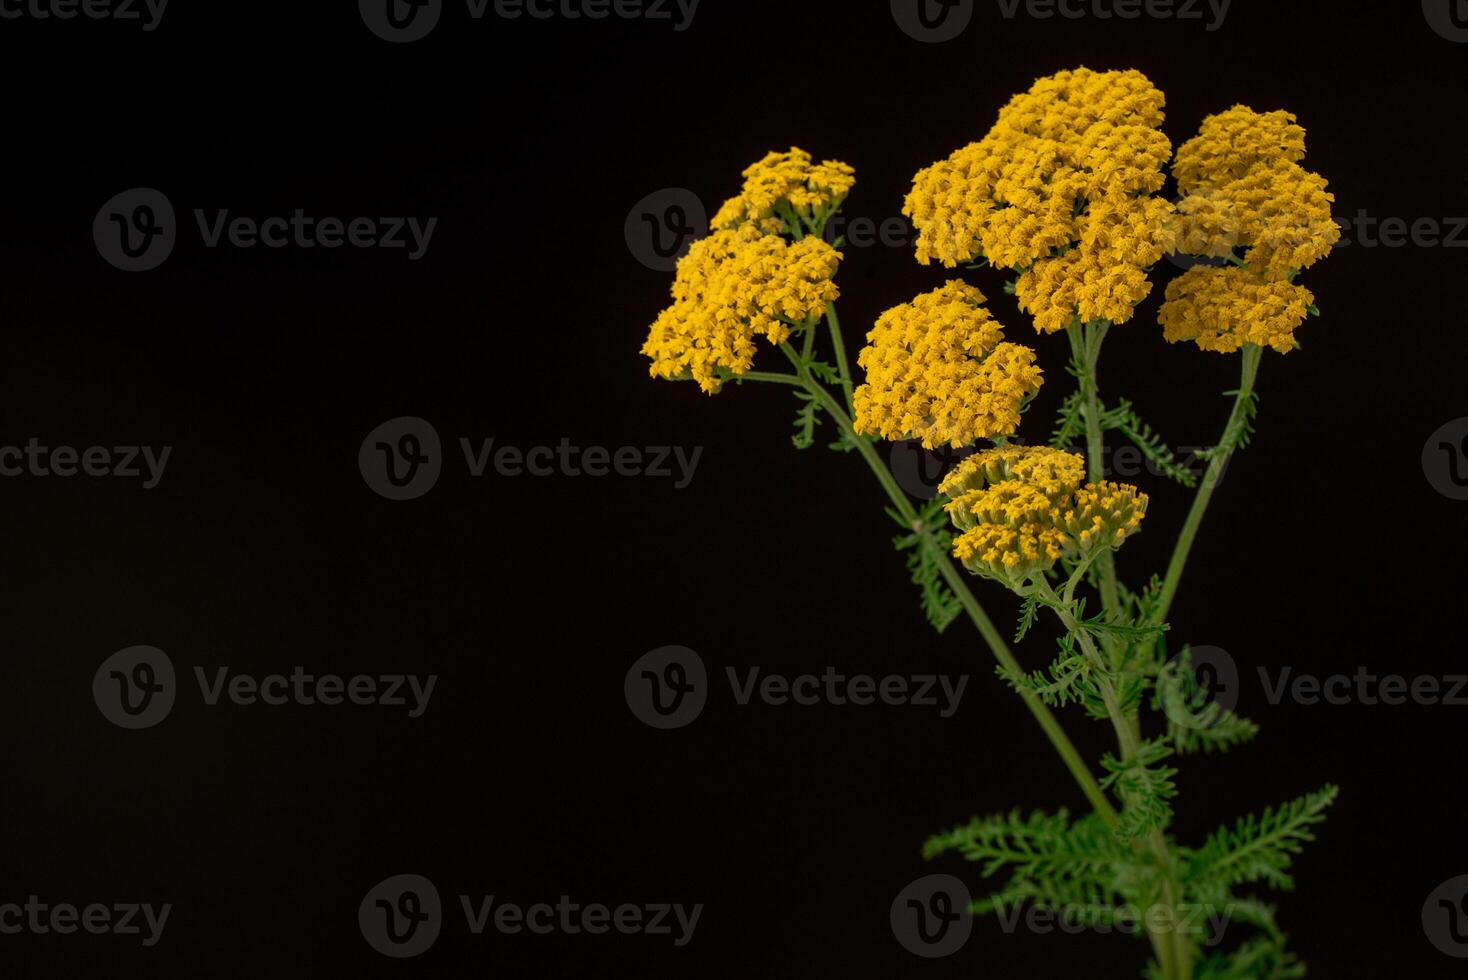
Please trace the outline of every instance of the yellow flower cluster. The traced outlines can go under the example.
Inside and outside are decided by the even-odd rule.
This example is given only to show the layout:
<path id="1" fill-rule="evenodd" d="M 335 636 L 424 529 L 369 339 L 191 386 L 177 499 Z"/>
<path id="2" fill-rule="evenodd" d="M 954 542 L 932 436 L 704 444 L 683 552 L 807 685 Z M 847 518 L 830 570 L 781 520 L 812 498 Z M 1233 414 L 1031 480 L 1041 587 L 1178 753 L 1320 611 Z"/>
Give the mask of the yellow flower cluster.
<path id="1" fill-rule="evenodd" d="M 1190 192 L 1202 186 L 1224 184 L 1243 177 L 1259 165 L 1270 166 L 1279 161 L 1297 162 L 1305 156 L 1305 132 L 1294 115 L 1282 110 L 1260 113 L 1240 104 L 1232 109 L 1207 117 L 1200 127 L 1198 136 L 1179 147 L 1173 167 L 1173 174 L 1183 192 Z"/>
<path id="2" fill-rule="evenodd" d="M 1173 170 L 1184 196 L 1177 209 L 1175 233 L 1179 253 L 1236 260 L 1235 248 L 1244 247 L 1243 268 L 1222 269 L 1200 266 L 1188 270 L 1170 285 L 1159 317 L 1169 341 L 1194 340 L 1205 350 L 1232 352 L 1245 343 L 1267 345 L 1284 353 L 1294 348 L 1293 332 L 1304 320 L 1314 299 L 1308 290 L 1292 283 L 1297 273 L 1327 256 L 1340 237 L 1340 229 L 1331 218 L 1332 195 L 1324 178 L 1299 166 L 1305 154 L 1305 132 L 1294 115 L 1283 111 L 1260 113 L 1242 105 L 1205 119 L 1198 136 L 1179 147 Z"/>
<path id="3" fill-rule="evenodd" d="M 1017 589 L 1031 576 L 1043 573 L 1063 557 L 1076 561 L 1089 559 L 1102 549 L 1119 547 L 1140 526 L 1149 498 L 1130 485 L 1109 482 L 1085 483 L 1085 463 L 1080 456 L 1051 448 L 1006 446 L 976 454 L 957 466 L 940 485 L 940 492 L 950 499 L 945 508 L 958 531 L 953 553 L 972 573 L 997 580 Z"/>
<path id="4" fill-rule="evenodd" d="M 1340 228 L 1331 220 L 1332 195 L 1326 191 L 1326 179 L 1299 166 L 1305 152 L 1305 133 L 1293 114 L 1282 111 L 1259 113 L 1242 105 L 1205 119 L 1197 136 L 1179 148 L 1173 170 L 1184 197 L 1179 206 L 1179 249 L 1193 255 L 1229 256 L 1237 245 L 1246 247 L 1245 264 L 1270 281 L 1285 279 L 1327 255 L 1340 237 Z"/>
<path id="5" fill-rule="evenodd" d="M 1163 170 L 1173 148 L 1162 131 L 1164 96 L 1140 71 L 1096 72 L 1081 68 L 1038 80 L 1028 93 L 1012 98 L 987 136 L 917 174 L 903 209 L 919 231 L 917 259 L 925 265 L 936 259 L 949 268 L 981 257 L 996 266 L 1021 272 L 1016 288 L 1021 308 L 1033 316 L 1037 330 L 1054 333 L 1077 321 L 1129 321 L 1136 305 L 1151 291 L 1147 270 L 1172 246 L 1171 204 L 1155 196 L 1165 181 Z"/>
<path id="6" fill-rule="evenodd" d="M 1019 425 L 1022 405 L 1037 392 L 1043 379 L 1031 348 L 1003 341 L 1003 331 L 984 305 L 986 299 L 979 290 L 956 279 L 884 313 L 867 336 L 867 344 L 857 360 L 867 378 L 854 394 L 856 432 L 877 435 L 889 440 L 916 439 L 929 449 L 945 444 L 958 449 L 982 438 L 1011 435 Z"/>
<path id="7" fill-rule="evenodd" d="M 1065 514 L 1064 525 L 1069 540 L 1077 553 L 1087 557 L 1100 548 L 1116 548 L 1137 531 L 1146 511 L 1148 497 L 1134 486 L 1109 481 L 1088 484 L 1076 491 L 1071 509 Z"/>
<path id="8" fill-rule="evenodd" d="M 849 165 L 832 160 L 813 165 L 810 153 L 793 147 L 789 152 L 772 152 L 742 172 L 745 180 L 740 194 L 724 203 L 711 222 L 714 229 L 732 229 L 750 222 L 767 234 L 796 234 L 782 214 L 786 207 L 809 226 L 815 226 L 839 206 L 855 184 L 854 171 Z"/>
<path id="9" fill-rule="evenodd" d="M 772 345 L 786 341 L 792 325 L 820 316 L 839 293 L 833 278 L 842 255 L 820 239 L 810 237 L 791 244 L 778 235 L 764 235 L 752 224 L 733 230 L 719 230 L 695 243 L 679 262 L 672 292 L 674 303 L 659 315 L 641 352 L 652 359 L 650 374 L 667 379 L 690 377 L 709 395 L 719 391 L 723 383 L 718 368 L 739 375 L 750 369 L 755 351 L 754 337 L 765 336 Z"/>
<path id="10" fill-rule="evenodd" d="M 1270 281 L 1244 268 L 1194 267 L 1169 284 L 1159 317 L 1167 341 L 1193 340 L 1204 350 L 1231 354 L 1246 343 L 1270 347 L 1283 353 L 1295 348 L 1294 330 L 1305 321 L 1314 298 L 1309 289 L 1286 280 Z"/>

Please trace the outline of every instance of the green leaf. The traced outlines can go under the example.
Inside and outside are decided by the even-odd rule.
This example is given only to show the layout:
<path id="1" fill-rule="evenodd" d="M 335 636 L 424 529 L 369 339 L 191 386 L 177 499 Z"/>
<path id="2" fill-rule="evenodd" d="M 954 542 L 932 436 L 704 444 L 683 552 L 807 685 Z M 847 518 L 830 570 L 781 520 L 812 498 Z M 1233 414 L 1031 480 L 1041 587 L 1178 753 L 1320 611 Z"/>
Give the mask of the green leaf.
<path id="1" fill-rule="evenodd" d="M 1169 624 L 1153 624 L 1137 621 L 1127 622 L 1107 619 L 1105 613 L 1101 613 L 1089 619 L 1078 619 L 1077 625 L 1089 632 L 1098 635 L 1108 636 L 1121 640 L 1134 642 L 1159 636 L 1170 629 Z"/>
<path id="2" fill-rule="evenodd" d="M 811 360 L 807 365 L 812 375 L 825 384 L 837 384 L 840 379 L 839 371 L 829 363 L 816 360 Z"/>
<path id="3" fill-rule="evenodd" d="M 1254 423 L 1259 410 L 1259 396 L 1257 391 L 1252 391 L 1243 399 L 1242 410 L 1237 419 L 1229 427 L 1218 445 L 1199 454 L 1200 459 L 1210 461 L 1220 456 L 1226 456 L 1247 446 L 1254 432 Z M 1224 392 L 1225 396 L 1234 397 L 1239 395 L 1238 389 Z"/>
<path id="4" fill-rule="evenodd" d="M 1259 732 L 1257 724 L 1239 716 L 1212 699 L 1206 686 L 1199 682 L 1191 665 L 1191 650 L 1185 646 L 1174 662 L 1164 665 L 1158 672 L 1152 702 L 1153 708 L 1164 713 L 1167 720 L 1168 734 L 1178 754 L 1219 751 L 1250 740 Z"/>
<path id="5" fill-rule="evenodd" d="M 1325 812 L 1338 796 L 1338 789 L 1331 784 L 1321 790 L 1285 804 L 1277 809 L 1267 807 L 1260 816 L 1249 815 L 1240 818 L 1232 828 L 1224 827 L 1212 834 L 1192 858 L 1186 877 L 1190 887 L 1199 892 L 1214 892 L 1247 882 L 1263 882 L 1274 889 L 1287 890 L 1293 887 L 1293 879 L 1287 872 L 1305 844 L 1314 840 L 1313 826 L 1325 820 Z"/>
<path id="6" fill-rule="evenodd" d="M 997 674 L 1018 691 L 1027 691 L 1038 697 L 1048 706 L 1057 707 L 1073 702 L 1100 706 L 1103 714 L 1105 710 L 1098 691 L 1091 679 L 1091 666 L 1084 656 L 1073 652 L 1069 653 L 1062 652 L 1046 671 L 1037 671 L 1027 674 L 1022 671 L 1014 671 L 1001 666 L 996 668 Z"/>
<path id="7" fill-rule="evenodd" d="M 1172 747 L 1163 739 L 1153 739 L 1142 743 L 1135 758 L 1124 762 L 1109 754 L 1102 758 L 1102 767 L 1109 773 L 1101 782 L 1102 787 L 1114 789 L 1123 804 L 1116 836 L 1125 840 L 1137 839 L 1168 826 L 1173 816 L 1171 801 L 1178 793 L 1173 779 L 1178 770 L 1159 764 L 1172 755 Z"/>
<path id="8" fill-rule="evenodd" d="M 1078 390 L 1068 395 L 1062 403 L 1057 413 L 1057 418 L 1049 444 L 1056 449 L 1069 449 L 1085 432 L 1084 403 Z"/>
<path id="9" fill-rule="evenodd" d="M 1026 597 L 1022 605 L 1020 617 L 1014 637 L 1015 644 L 1021 642 L 1033 626 L 1038 614 L 1039 603 L 1036 597 L 1032 595 Z"/>
<path id="10" fill-rule="evenodd" d="M 1284 948 L 1284 938 L 1280 936 L 1262 936 L 1252 938 L 1232 952 L 1211 955 L 1198 964 L 1193 974 L 1195 980 L 1299 980 L 1307 975 L 1304 964 Z"/>
<path id="11" fill-rule="evenodd" d="M 973 904 L 974 913 L 1003 912 L 1026 901 L 1061 912 L 1073 919 L 1105 917 L 1115 905 L 1133 898 L 1130 886 L 1152 887 L 1151 871 L 1141 863 L 1130 847 L 1118 840 L 1103 821 L 1093 813 L 1072 822 L 1066 810 L 1051 814 L 1037 811 L 1027 816 L 1018 811 L 974 819 L 969 823 L 928 839 L 922 851 L 927 860 L 955 852 L 976 865 L 985 880 L 1005 873 L 1008 879 L 999 890 Z"/>
<path id="12" fill-rule="evenodd" d="M 814 434 L 818 421 L 819 404 L 813 395 L 804 391 L 796 391 L 795 396 L 804 403 L 797 413 L 795 421 L 796 434 L 791 438 L 796 449 L 803 450 L 811 448 L 814 444 Z"/>
<path id="13" fill-rule="evenodd" d="M 855 436 L 849 429 L 841 428 L 835 441 L 828 445 L 831 450 L 839 452 L 850 452 L 858 449 L 858 442 L 867 437 Z"/>
<path id="14" fill-rule="evenodd" d="M 913 583 L 919 587 L 924 614 L 936 631 L 942 633 L 963 611 L 962 603 L 943 577 L 941 563 L 951 550 L 953 540 L 941 499 L 934 499 L 923 506 L 918 513 L 918 526 L 913 528 L 896 512 L 888 508 L 887 513 L 898 524 L 906 529 L 908 533 L 894 537 L 893 544 L 896 550 L 907 553 L 907 564 Z"/>
<path id="15" fill-rule="evenodd" d="M 1106 430 L 1119 432 L 1140 449 L 1144 456 L 1163 475 L 1187 487 L 1197 487 L 1197 476 L 1179 463 L 1174 453 L 1160 437 L 1133 410 L 1131 402 L 1122 399 L 1115 408 L 1103 411 L 1101 421 Z"/>

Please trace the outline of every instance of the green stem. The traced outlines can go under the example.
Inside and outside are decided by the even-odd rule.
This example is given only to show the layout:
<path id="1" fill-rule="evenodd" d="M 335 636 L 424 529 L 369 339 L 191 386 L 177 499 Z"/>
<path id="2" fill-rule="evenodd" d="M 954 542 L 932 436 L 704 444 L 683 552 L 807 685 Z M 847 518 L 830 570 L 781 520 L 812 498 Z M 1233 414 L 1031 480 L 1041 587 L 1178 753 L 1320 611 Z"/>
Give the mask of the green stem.
<path id="1" fill-rule="evenodd" d="M 786 384 L 804 388 L 805 384 L 803 379 L 795 375 L 772 372 L 747 371 L 742 374 L 736 376 L 734 380 L 743 381 L 755 381 Z"/>
<path id="2" fill-rule="evenodd" d="M 1083 326 L 1078 324 L 1068 329 L 1074 355 L 1080 370 L 1079 383 L 1086 428 L 1088 471 L 1090 480 L 1095 483 L 1104 480 L 1106 474 L 1105 441 L 1097 376 L 1101 348 L 1110 326 L 1105 320 Z M 1103 607 L 1112 620 L 1121 621 L 1122 613 L 1114 560 L 1108 549 L 1097 561 Z"/>
<path id="3" fill-rule="evenodd" d="M 854 444 L 905 523 L 915 530 L 923 530 L 918 514 L 887 466 L 883 464 L 869 440 L 856 434 L 850 417 L 825 387 L 816 382 L 804 366 L 799 367 L 808 390 L 821 404 L 846 437 Z M 1021 697 L 1093 808 L 1110 827 L 1118 825 L 1117 813 L 1052 712 L 1033 692 L 1021 691 Z M 1020 665 L 1004 639 L 972 593 L 963 577 L 947 554 L 934 550 L 933 556 L 941 574 L 988 645 L 996 660 L 1010 673 L 1021 673 Z M 787 354 L 794 358 L 794 352 L 787 349 Z"/>
<path id="4" fill-rule="evenodd" d="M 1136 712 L 1124 712 L 1117 695 L 1112 671 L 1089 633 L 1075 618 L 1073 600 L 1068 591 L 1063 601 L 1043 577 L 1036 577 L 1036 591 L 1047 600 L 1069 634 L 1076 637 L 1093 668 L 1095 682 L 1117 737 L 1122 762 L 1133 762 L 1140 754 L 1141 742 Z M 1154 929 L 1149 916 L 1149 938 L 1166 980 L 1191 980 L 1191 948 L 1177 921 L 1177 909 L 1181 893 L 1178 881 L 1178 871 L 1161 828 L 1154 828 L 1148 836 L 1145 845 L 1161 869 L 1163 886 L 1162 903 L 1165 913 L 1162 924 Z"/>
<path id="5" fill-rule="evenodd" d="M 1151 621 L 1154 626 L 1165 622 L 1180 583 L 1193 544 L 1214 492 L 1232 455 L 1232 448 L 1227 448 L 1213 453 L 1206 472 L 1197 489 L 1193 503 L 1173 551 Z M 1224 446 L 1244 420 L 1254 388 L 1264 348 L 1254 345 L 1247 345 L 1242 352 L 1241 381 L 1220 446 Z"/>
<path id="6" fill-rule="evenodd" d="M 832 340 L 837 367 L 848 413 L 855 415 L 853 387 L 847 356 L 839 321 L 834 303 L 828 303 L 826 317 Z"/>

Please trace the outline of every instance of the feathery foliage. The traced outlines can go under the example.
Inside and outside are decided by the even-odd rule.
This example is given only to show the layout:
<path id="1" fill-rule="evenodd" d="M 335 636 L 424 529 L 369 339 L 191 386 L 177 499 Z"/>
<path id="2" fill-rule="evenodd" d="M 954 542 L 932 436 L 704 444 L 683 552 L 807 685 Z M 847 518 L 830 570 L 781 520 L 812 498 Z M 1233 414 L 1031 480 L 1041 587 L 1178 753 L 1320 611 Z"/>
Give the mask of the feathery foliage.
<path id="1" fill-rule="evenodd" d="M 1119 432 L 1137 447 L 1158 472 L 1186 487 L 1196 487 L 1197 476 L 1179 463 L 1172 449 L 1135 412 L 1130 401 L 1121 399 L 1115 408 L 1102 411 L 1101 422 L 1106 430 Z"/>
<path id="2" fill-rule="evenodd" d="M 1233 827 L 1223 827 L 1213 833 L 1192 857 L 1187 878 L 1194 890 L 1206 894 L 1244 883 L 1262 882 L 1273 888 L 1287 890 L 1294 886 L 1288 871 L 1304 844 L 1314 840 L 1313 826 L 1325 820 L 1324 813 L 1337 797 L 1339 791 L 1332 784 L 1276 808 L 1268 807 L 1258 816 L 1248 815 L 1240 818 Z"/>
<path id="3" fill-rule="evenodd" d="M 1197 677 L 1191 665 L 1191 649 L 1185 646 L 1176 659 L 1159 670 L 1153 693 L 1152 707 L 1165 715 L 1169 736 L 1176 751 L 1182 755 L 1225 750 L 1235 745 L 1251 740 L 1258 732 L 1258 726 L 1253 722 L 1236 714 L 1213 698 L 1206 684 Z"/>
<path id="4" fill-rule="evenodd" d="M 1123 805 L 1120 824 L 1115 832 L 1123 839 L 1140 839 L 1155 830 L 1165 830 L 1173 816 L 1171 801 L 1178 793 L 1173 778 L 1178 773 L 1175 768 L 1160 764 L 1174 753 L 1164 739 L 1152 739 L 1141 744 L 1134 759 L 1121 760 L 1109 753 L 1102 758 L 1102 767 L 1108 774 L 1101 782 L 1103 788 L 1114 788 Z"/>
<path id="5" fill-rule="evenodd" d="M 952 546 L 952 536 L 943 517 L 942 501 L 935 498 L 918 511 L 918 527 L 911 528 L 896 511 L 888 509 L 887 513 L 898 525 L 907 529 L 907 533 L 893 537 L 893 546 L 900 552 L 905 552 L 907 564 L 913 583 L 919 587 L 923 611 L 930 624 L 941 634 L 962 612 L 962 604 L 942 575 L 941 565 Z"/>

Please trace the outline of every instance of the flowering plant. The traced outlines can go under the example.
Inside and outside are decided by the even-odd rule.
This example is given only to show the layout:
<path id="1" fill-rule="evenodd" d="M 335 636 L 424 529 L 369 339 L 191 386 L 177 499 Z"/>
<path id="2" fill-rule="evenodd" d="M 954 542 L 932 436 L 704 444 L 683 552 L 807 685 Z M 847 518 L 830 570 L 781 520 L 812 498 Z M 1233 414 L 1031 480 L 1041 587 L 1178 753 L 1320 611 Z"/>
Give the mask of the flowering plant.
<path id="1" fill-rule="evenodd" d="M 1008 339 L 979 288 L 957 277 L 879 316 L 856 360 L 864 378 L 854 379 L 836 310 L 840 242 L 826 241 L 826 227 L 855 185 L 852 167 L 795 150 L 771 154 L 744 171 L 744 185 L 678 265 L 672 304 L 659 315 L 643 348 L 655 377 L 693 382 L 712 395 L 730 381 L 788 385 L 801 401 L 795 444 L 810 448 L 821 415 L 836 425 L 835 450 L 859 454 L 885 489 L 928 618 L 939 631 L 966 614 L 1074 778 L 1091 811 L 984 816 L 928 840 L 926 858 L 955 853 L 975 863 L 989 893 L 972 905 L 976 915 L 1031 904 L 1081 924 L 1116 925 L 1122 909 L 1144 908 L 1153 979 L 1301 977 L 1270 906 L 1243 891 L 1254 885 L 1288 889 L 1292 860 L 1337 794 L 1333 786 L 1220 828 L 1196 847 L 1171 836 L 1177 756 L 1229 748 L 1256 735 L 1257 727 L 1216 701 L 1193 671 L 1189 649 L 1168 650 L 1168 616 L 1205 511 L 1232 455 L 1247 443 L 1257 411 L 1256 379 L 1265 350 L 1295 351 L 1295 331 L 1319 311 L 1298 276 L 1330 252 L 1339 237 L 1324 179 L 1302 168 L 1306 136 L 1293 115 L 1238 106 L 1205 119 L 1198 134 L 1175 150 L 1162 130 L 1164 95 L 1140 72 L 1078 69 L 1043 78 L 1003 108 L 988 135 L 917 173 L 903 211 L 916 227 L 918 262 L 1013 276 L 1006 286 L 1039 333 L 1067 333 L 1076 387 L 1064 400 L 1049 445 L 1024 444 L 1016 432 L 1043 379 L 1034 349 Z M 1152 289 L 1152 267 L 1168 254 L 1192 257 L 1197 262 L 1168 284 L 1158 317 L 1165 340 L 1239 358 L 1241 377 L 1226 424 L 1200 478 L 1184 466 L 1124 400 L 1102 402 L 1097 372 L 1107 332 L 1130 321 Z M 1136 444 L 1158 471 L 1196 491 L 1163 574 L 1130 588 L 1117 575 L 1114 553 L 1144 524 L 1149 497 L 1135 486 L 1106 480 L 1107 439 L 1114 435 Z M 1024 670 L 959 569 L 1022 598 L 1016 643 L 1046 614 L 1059 623 L 1058 654 L 1043 670 Z M 944 477 L 934 502 L 914 506 L 873 447 L 877 438 L 973 451 Z M 1081 757 L 1051 710 L 1073 704 L 1114 731 L 1118 750 L 1101 758 L 1099 778 Z M 1253 928 L 1248 939 L 1221 952 L 1194 922 L 1222 910 Z M 754 370 L 760 338 L 781 353 L 789 370 Z M 1161 197 L 1169 164 L 1180 198 Z"/>

